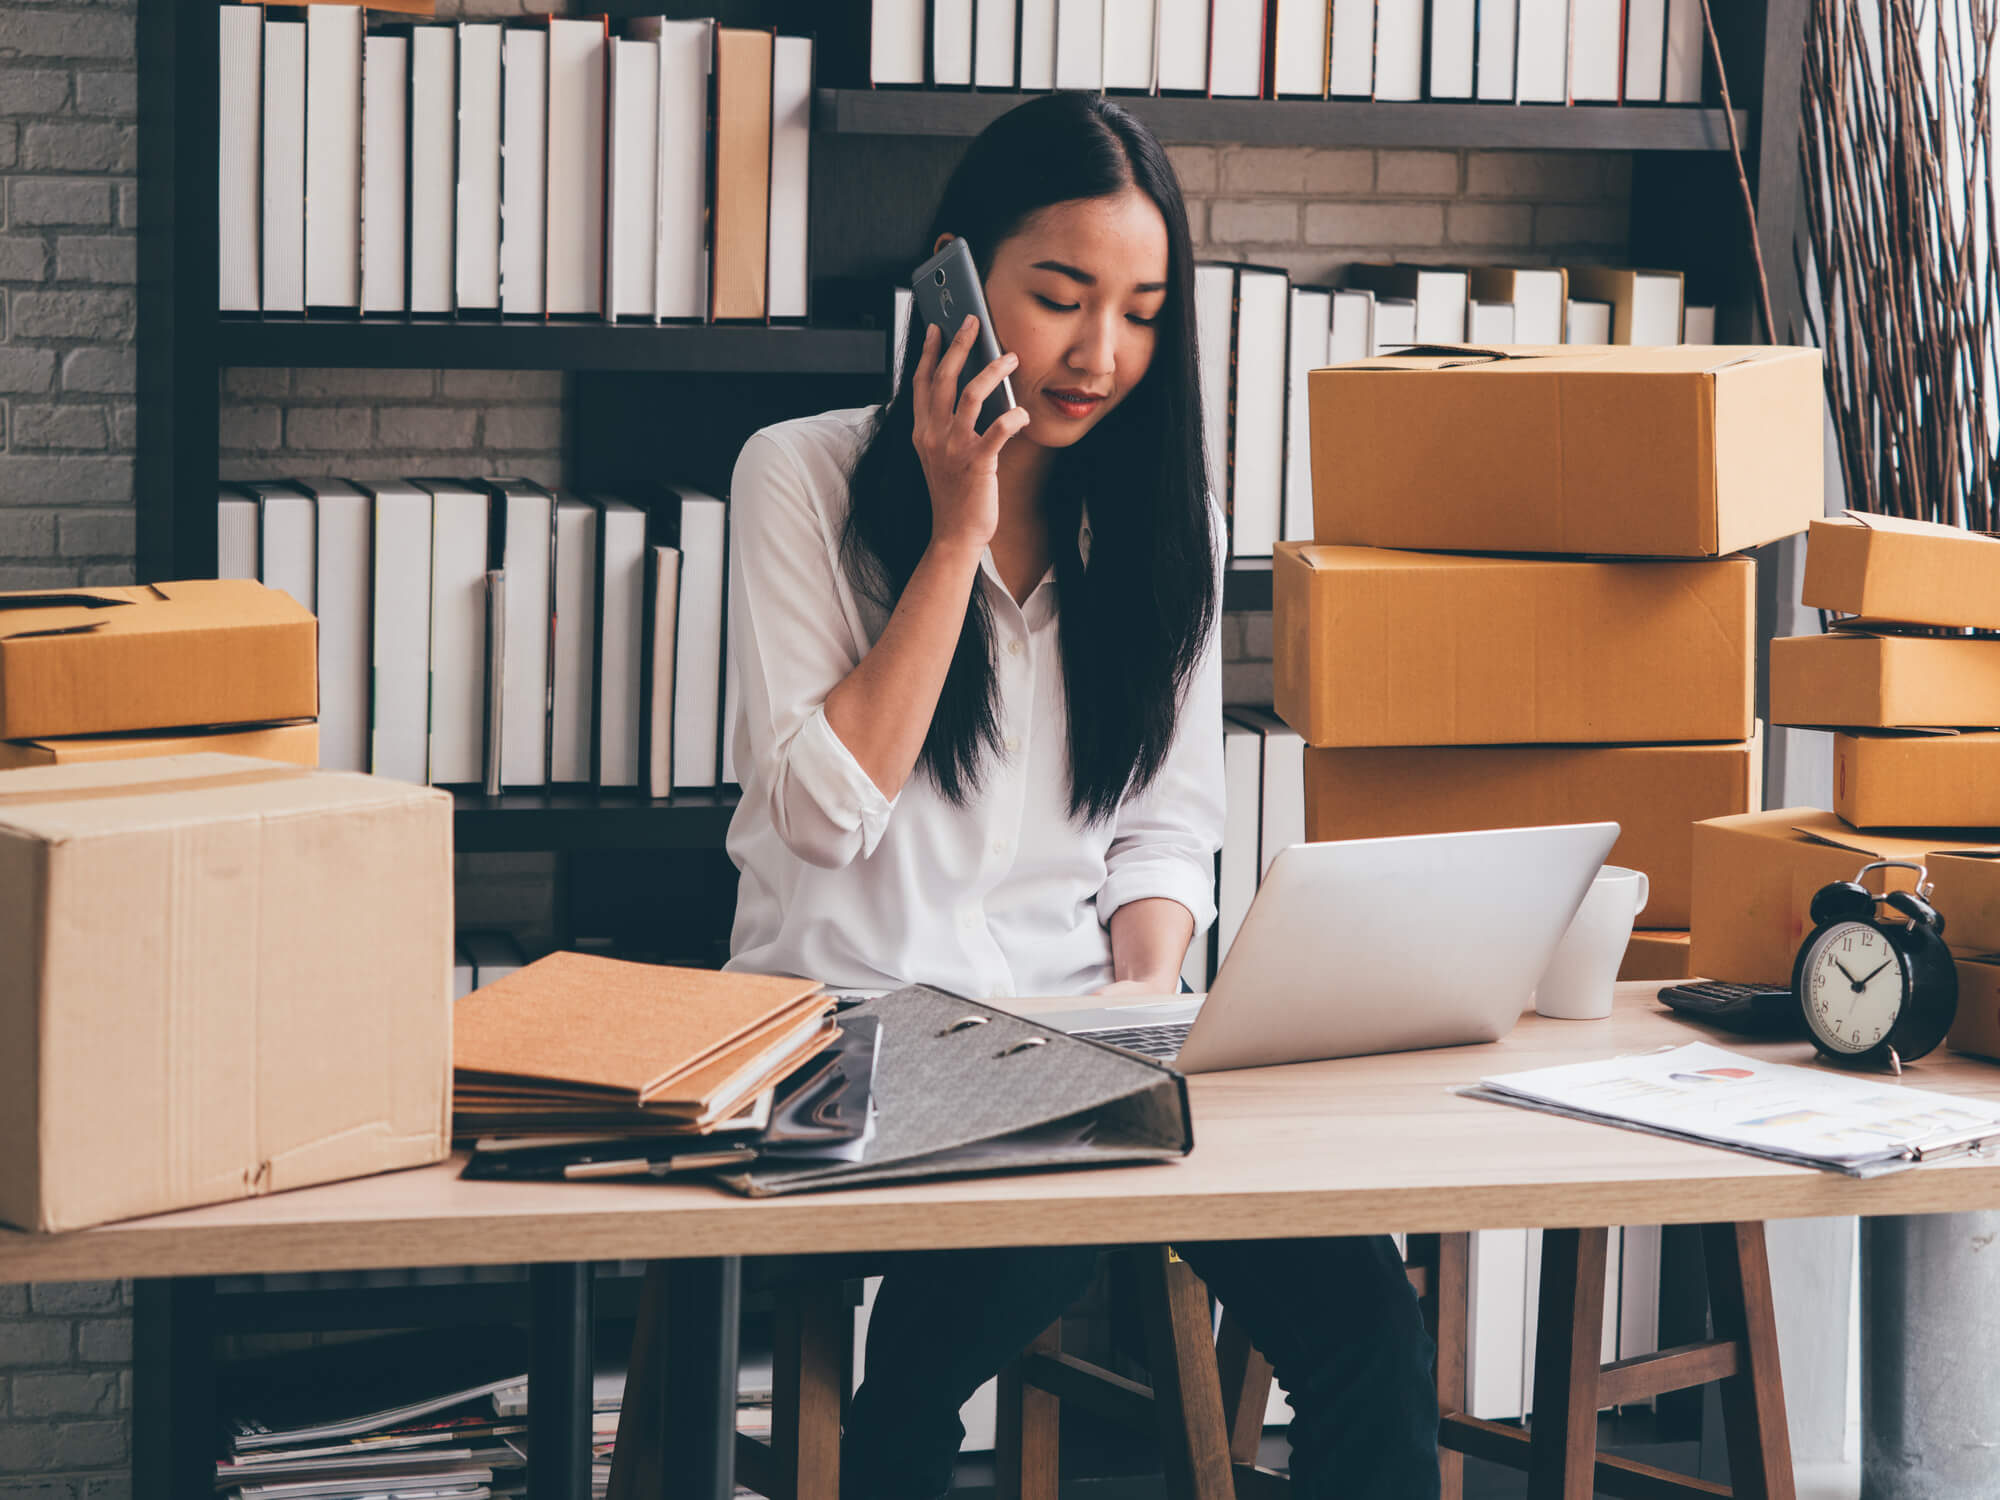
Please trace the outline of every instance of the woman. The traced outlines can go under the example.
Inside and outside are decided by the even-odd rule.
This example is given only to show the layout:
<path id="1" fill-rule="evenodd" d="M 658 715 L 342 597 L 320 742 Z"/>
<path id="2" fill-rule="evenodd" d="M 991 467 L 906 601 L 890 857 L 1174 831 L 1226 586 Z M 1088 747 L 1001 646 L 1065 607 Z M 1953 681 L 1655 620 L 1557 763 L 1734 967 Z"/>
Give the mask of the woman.
<path id="1" fill-rule="evenodd" d="M 914 337 L 890 403 L 779 424 L 752 437 L 734 472 L 730 647 L 742 694 L 735 741 L 744 794 L 727 845 L 742 874 L 730 967 L 814 976 L 836 990 L 878 993 L 917 981 L 978 998 L 1174 991 L 1190 937 L 1213 920 L 1212 875 L 1222 818 L 1218 596 L 1222 522 L 1208 499 L 1196 374 L 1192 254 L 1182 195 L 1162 148 L 1145 128 L 1103 98 L 1059 93 L 1020 106 L 976 138 L 945 190 L 931 244 L 968 238 L 1003 354 L 953 399 L 974 329 L 943 347 L 935 329 Z M 1303 1496 L 1434 1497 L 1438 1488 L 1430 1349 L 1393 1243 L 1380 1238 L 1178 1246 L 1263 1351 L 1294 1400 L 1293 1474 Z M 866 1376 L 843 1436 L 843 1495 L 854 1500 L 926 1500 L 948 1488 L 963 1402 L 1083 1291 L 1096 1252 L 1063 1247 L 907 1257 L 884 1278 L 870 1325 Z M 973 417 L 1003 378 L 1019 405 L 977 433 Z"/>

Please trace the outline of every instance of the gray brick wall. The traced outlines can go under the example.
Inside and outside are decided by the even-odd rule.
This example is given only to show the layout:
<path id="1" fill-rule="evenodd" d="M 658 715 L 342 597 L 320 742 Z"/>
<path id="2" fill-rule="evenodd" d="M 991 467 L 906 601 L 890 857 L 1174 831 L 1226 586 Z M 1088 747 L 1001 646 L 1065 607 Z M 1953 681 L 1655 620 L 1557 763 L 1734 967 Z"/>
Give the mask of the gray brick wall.
<path id="1" fill-rule="evenodd" d="M 129 1282 L 95 1282 L 0 1288 L 0 1500 L 124 1500 L 129 1495 L 131 1314 Z"/>
<path id="2" fill-rule="evenodd" d="M 133 13 L 129 0 L 89 4 L 12 0 L 0 13 L 0 588 L 128 580 L 131 572 L 135 283 L 134 188 L 136 118 Z"/>
<path id="3" fill-rule="evenodd" d="M 6 0 L 0 18 L 0 588 L 128 581 L 132 574 L 136 103 L 132 0 Z M 1630 183 L 1630 158 L 1589 154 L 1270 149 L 1226 147 L 1175 148 L 1202 255 L 1283 265 L 1303 280 L 1326 281 L 1354 259 L 1561 261 L 1613 258 L 1622 251 Z M 459 371 L 227 370 L 221 379 L 220 465 L 224 478 L 516 471 L 550 483 L 562 478 L 564 379 L 549 374 Z M 0 1500 L 118 1500 L 129 1491 L 130 1291 L 112 1283 L 0 1288 Z M 550 928 L 553 865 L 547 856 L 494 856 L 464 861 L 459 899 L 464 920 L 545 936 Z M 1225 620 L 1226 694 L 1233 702 L 1270 700 L 1271 622 L 1267 614 Z M 547 7 L 514 0 L 472 0 L 465 12 L 500 15 Z"/>
<path id="4" fill-rule="evenodd" d="M 220 471 L 223 480 L 321 474 L 376 478 L 415 474 L 520 474 L 551 485 L 561 481 L 565 376 L 550 372 L 310 369 L 229 369 L 221 372 Z"/>

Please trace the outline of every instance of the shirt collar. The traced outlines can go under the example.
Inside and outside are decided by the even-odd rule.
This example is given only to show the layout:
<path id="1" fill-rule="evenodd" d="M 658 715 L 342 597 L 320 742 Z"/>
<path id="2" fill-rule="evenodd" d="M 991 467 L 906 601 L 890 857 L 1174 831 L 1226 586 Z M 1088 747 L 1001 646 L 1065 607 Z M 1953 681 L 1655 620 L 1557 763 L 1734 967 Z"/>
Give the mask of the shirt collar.
<path id="1" fill-rule="evenodd" d="M 999 575 L 989 546 L 982 554 L 980 568 L 999 598 L 1015 603 Z M 1081 507 L 1077 544 L 1080 561 L 1087 569 L 1091 551 L 1092 535 L 1087 506 L 1085 502 Z M 1031 604 L 1041 592 L 1055 584 L 1055 568 L 1051 564 L 1021 607 Z"/>

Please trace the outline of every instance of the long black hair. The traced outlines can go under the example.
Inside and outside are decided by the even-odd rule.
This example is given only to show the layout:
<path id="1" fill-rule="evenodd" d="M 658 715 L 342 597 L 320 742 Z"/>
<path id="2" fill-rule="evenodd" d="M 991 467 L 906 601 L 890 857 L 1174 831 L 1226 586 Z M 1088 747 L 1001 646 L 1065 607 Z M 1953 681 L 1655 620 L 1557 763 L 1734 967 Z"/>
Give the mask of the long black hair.
<path id="1" fill-rule="evenodd" d="M 1171 747 L 1179 712 L 1218 610 L 1215 552 L 1201 433 L 1191 242 L 1181 189 L 1166 154 L 1151 132 L 1115 103 L 1080 92 L 1037 97 L 994 121 L 973 141 L 945 190 L 920 261 L 941 233 L 967 238 L 983 277 L 999 245 L 1044 207 L 1139 189 L 1160 210 L 1169 238 L 1167 287 L 1148 373 L 1088 435 L 1056 456 L 1043 497 L 1059 605 L 1059 635 L 1067 700 L 1071 816 L 1099 822 L 1158 774 Z M 928 489 L 913 444 L 912 384 L 924 334 L 922 319 L 912 319 L 897 390 L 880 412 L 852 470 L 842 557 L 854 584 L 886 608 L 900 597 L 930 541 L 932 516 Z M 976 588 L 918 762 L 947 799 L 962 806 L 979 785 L 984 757 L 998 753 L 991 619 L 983 594 Z M 1091 535 L 1087 567 L 1078 549 L 1078 527 L 1086 502 Z"/>

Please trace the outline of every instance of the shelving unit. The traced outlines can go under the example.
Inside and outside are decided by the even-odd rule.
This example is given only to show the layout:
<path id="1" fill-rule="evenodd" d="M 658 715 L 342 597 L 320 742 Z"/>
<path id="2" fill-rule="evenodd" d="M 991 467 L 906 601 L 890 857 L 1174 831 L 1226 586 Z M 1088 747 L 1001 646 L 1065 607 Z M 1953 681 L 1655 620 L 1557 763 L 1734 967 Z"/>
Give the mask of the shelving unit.
<path id="1" fill-rule="evenodd" d="M 723 493 L 735 452 L 751 430 L 787 416 L 879 400 L 887 369 L 887 337 L 879 326 L 711 327 L 472 321 L 223 318 L 217 311 L 218 31 L 209 0 L 139 6 L 138 576 L 144 580 L 214 573 L 220 371 L 233 367 L 444 368 L 569 371 L 569 483 L 586 491 L 671 472 Z M 1120 101 L 1172 144 L 1633 152 L 1628 257 L 1632 263 L 1683 267 L 1717 306 L 1724 340 L 1761 338 L 1729 129 L 1711 82 L 1709 106 L 1622 108 L 1121 97 Z M 866 60 L 867 5 L 772 0 L 669 0 L 668 12 L 820 31 L 821 82 L 815 102 L 812 266 L 816 290 L 838 278 L 888 280 L 908 267 L 901 231 L 926 216 L 935 184 L 909 162 L 931 168 L 1023 94 L 869 89 L 851 71 Z M 204 1431 L 200 1365 L 184 1363 L 213 1330 L 353 1326 L 448 1313 L 517 1315 L 524 1304 L 587 1324 L 590 1292 L 574 1268 L 541 1267 L 538 1285 L 282 1293 L 258 1306 L 235 1300 L 219 1322 L 203 1284 L 140 1283 L 138 1443 L 149 1455 L 168 1451 L 175 1427 Z M 1791 245 L 1798 213 L 1797 108 L 1806 0 L 1741 0 L 1715 8 L 1780 336 L 1801 316 Z M 463 852 L 545 850 L 612 860 L 664 850 L 728 877 L 719 851 L 736 796 L 727 790 L 652 801 L 629 791 L 563 788 L 490 797 L 457 789 L 456 846 Z M 1661 1343 L 1701 1337 L 1674 1309 L 1701 1306 L 1672 1271 L 1700 1259 L 1669 1244 Z M 1269 610 L 1270 569 L 1244 566 L 1228 575 L 1226 608 Z M 173 1477 L 149 1470 L 134 1474 L 141 1500 L 174 1493 Z M 1661 1397 L 1661 1427 L 1681 1431 L 1700 1415 Z M 575 1360 L 550 1366 L 553 1385 L 574 1388 Z M 660 0 L 610 0 L 611 10 L 661 9 Z M 1760 599 L 1775 607 L 1774 569 L 1763 568 Z M 185 1492 L 207 1487 L 197 1462 Z"/>
<path id="2" fill-rule="evenodd" d="M 1221 99 L 1113 95 L 1117 102 L 1146 123 L 1166 144 L 1230 144 L 1307 147 L 1459 148 L 1565 150 L 1728 150 L 1728 128 L 1723 110 L 1690 106 L 1518 106 L 1507 104 Z M 822 87 L 815 95 L 814 127 L 822 134 L 969 136 L 1031 96 L 1024 93 Z M 1749 114 L 1738 110 L 1739 131 L 1748 129 Z"/>
<path id="3" fill-rule="evenodd" d="M 140 264 L 138 573 L 143 580 L 214 572 L 219 370 L 234 367 L 460 368 L 571 371 L 569 481 L 582 490 L 673 470 L 722 493 L 735 450 L 754 428 L 789 415 L 878 399 L 889 355 L 881 326 L 702 326 L 472 320 L 225 317 L 216 311 L 217 36 L 208 4 L 190 4 L 140 8 Z M 1724 110 L 1707 106 L 1600 107 L 1119 96 L 1167 142 L 1337 147 L 1526 149 L 1635 152 L 1629 253 L 1633 262 L 1683 266 L 1721 305 L 1724 337 L 1755 337 L 1750 274 Z M 841 72 L 865 64 L 866 6 L 806 14 L 788 0 L 727 0 L 730 23 L 819 27 L 823 83 L 815 98 L 816 164 L 814 278 L 895 275 L 899 245 L 881 244 L 883 211 L 928 188 L 886 172 L 854 171 L 833 183 L 826 165 L 843 143 L 933 143 L 947 150 L 1028 96 L 1013 91 L 871 89 Z M 1753 0 L 1717 10 L 1780 325 L 1798 312 L 1789 245 L 1796 209 L 1796 111 L 1762 106 L 1796 94 L 1805 0 Z M 615 792 L 565 790 L 491 798 L 460 796 L 461 850 L 718 849 L 731 802 L 714 794 L 653 803 Z M 1223 602 L 1229 610 L 1270 609 L 1270 569 L 1255 565 L 1230 569 Z"/>
<path id="4" fill-rule="evenodd" d="M 887 370 L 887 336 L 879 329 L 768 326 L 607 324 L 602 322 L 570 322 L 336 319 L 258 320 L 232 317 L 217 320 L 215 365 L 223 367 L 465 368 L 499 370 L 596 370 L 657 373 L 754 375 L 779 372 L 877 376 Z"/>
<path id="5" fill-rule="evenodd" d="M 647 798 L 631 789 L 578 786 L 487 795 L 476 788 L 453 787 L 455 846 L 459 852 L 577 851 L 623 849 L 719 849 L 739 797 L 734 789 L 683 791 L 664 801 Z"/>

